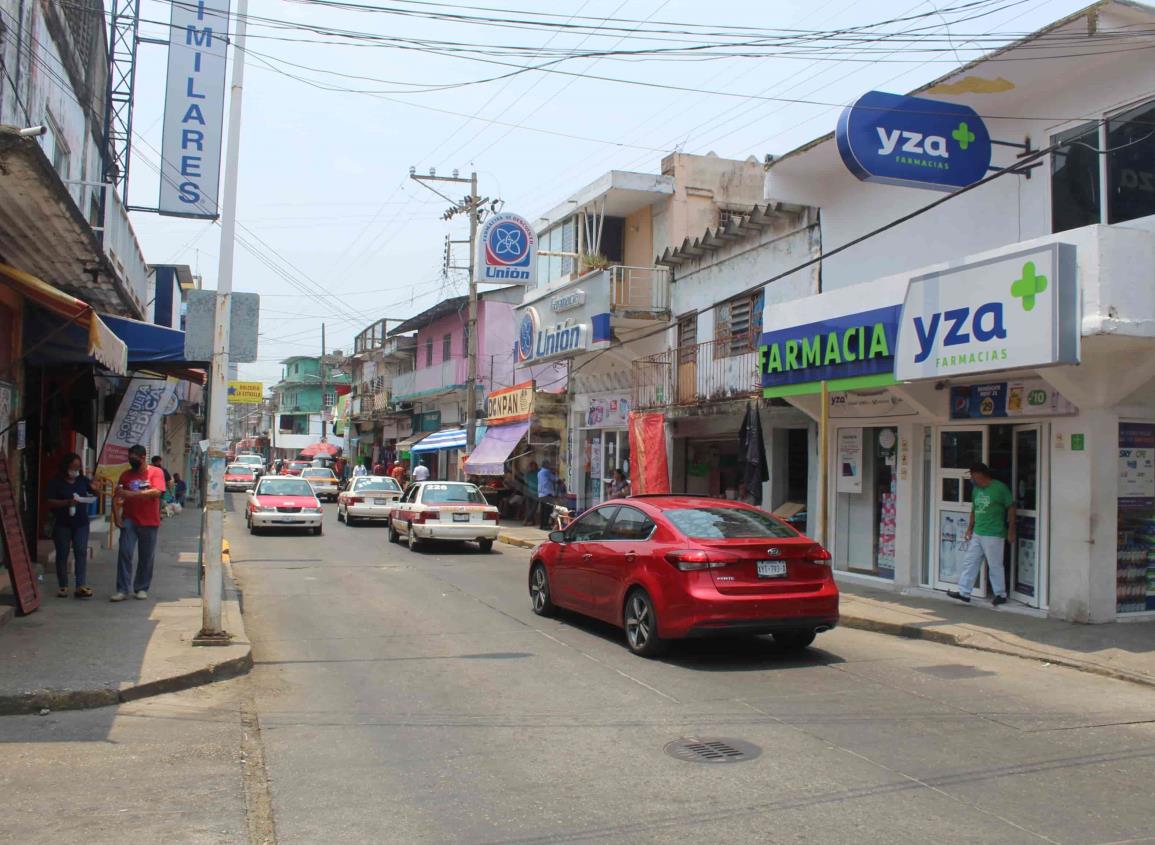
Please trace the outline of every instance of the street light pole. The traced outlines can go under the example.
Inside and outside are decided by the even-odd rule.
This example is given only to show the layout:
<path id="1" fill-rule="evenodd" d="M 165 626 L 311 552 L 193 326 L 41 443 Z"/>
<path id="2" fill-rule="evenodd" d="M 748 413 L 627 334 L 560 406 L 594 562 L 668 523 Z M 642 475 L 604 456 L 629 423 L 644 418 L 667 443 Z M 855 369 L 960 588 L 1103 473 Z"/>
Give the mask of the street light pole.
<path id="1" fill-rule="evenodd" d="M 193 641 L 195 645 L 227 645 L 231 637 L 222 626 L 223 567 L 224 475 L 227 449 L 226 422 L 230 332 L 230 318 L 235 242 L 239 152 L 247 23 L 247 0 L 238 0 L 235 14 L 234 47 L 220 221 L 221 227 L 213 352 L 209 395 L 208 442 L 208 482 L 206 486 L 204 532 L 204 567 L 202 597 L 202 628 Z"/>

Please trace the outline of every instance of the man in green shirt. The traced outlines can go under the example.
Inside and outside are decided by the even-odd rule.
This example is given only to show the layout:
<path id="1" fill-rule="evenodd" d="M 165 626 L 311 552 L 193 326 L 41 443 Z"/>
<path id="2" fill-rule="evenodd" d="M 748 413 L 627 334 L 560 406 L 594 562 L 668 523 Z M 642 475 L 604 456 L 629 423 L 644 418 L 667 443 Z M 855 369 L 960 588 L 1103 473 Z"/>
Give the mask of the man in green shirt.
<path id="1" fill-rule="evenodd" d="M 1015 507 L 1012 493 L 1006 485 L 993 477 L 988 466 L 978 462 L 969 469 L 974 488 L 972 494 L 972 509 L 968 526 L 964 539 L 967 543 L 957 591 L 948 591 L 948 596 L 968 603 L 984 557 L 987 561 L 989 578 L 993 595 L 992 603 L 997 606 L 1006 602 L 1007 594 L 1003 562 L 1005 543 L 1015 543 Z"/>

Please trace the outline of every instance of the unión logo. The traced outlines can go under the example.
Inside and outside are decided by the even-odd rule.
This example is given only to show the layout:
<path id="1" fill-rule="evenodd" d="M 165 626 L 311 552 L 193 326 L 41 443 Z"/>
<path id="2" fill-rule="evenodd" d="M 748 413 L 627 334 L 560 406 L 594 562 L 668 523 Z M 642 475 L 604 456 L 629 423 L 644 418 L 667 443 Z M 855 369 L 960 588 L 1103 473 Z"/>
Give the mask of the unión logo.
<path id="1" fill-rule="evenodd" d="M 527 307 L 519 324 L 515 350 L 518 362 L 524 362 L 533 356 L 534 346 L 539 324 L 539 319 L 536 309 L 532 307 Z"/>
<path id="2" fill-rule="evenodd" d="M 503 213 L 490 216 L 484 223 L 478 236 L 481 259 L 478 263 L 477 281 L 487 282 L 498 281 L 531 284 L 534 275 L 537 247 L 537 236 L 528 221 L 516 214 Z"/>

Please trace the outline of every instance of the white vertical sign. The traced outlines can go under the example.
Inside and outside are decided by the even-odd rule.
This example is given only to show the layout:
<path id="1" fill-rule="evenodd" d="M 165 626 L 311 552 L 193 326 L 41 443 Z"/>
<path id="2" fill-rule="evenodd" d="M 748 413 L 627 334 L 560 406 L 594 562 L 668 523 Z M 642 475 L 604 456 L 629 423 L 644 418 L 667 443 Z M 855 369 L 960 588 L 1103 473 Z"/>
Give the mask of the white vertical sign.
<path id="1" fill-rule="evenodd" d="M 838 459 L 836 489 L 838 493 L 850 493 L 854 494 L 862 492 L 862 468 L 863 428 L 840 428 L 838 432 Z"/>
<path id="2" fill-rule="evenodd" d="M 163 215 L 207 218 L 217 218 L 229 11 L 229 0 L 172 0 L 162 152 L 159 210 Z"/>

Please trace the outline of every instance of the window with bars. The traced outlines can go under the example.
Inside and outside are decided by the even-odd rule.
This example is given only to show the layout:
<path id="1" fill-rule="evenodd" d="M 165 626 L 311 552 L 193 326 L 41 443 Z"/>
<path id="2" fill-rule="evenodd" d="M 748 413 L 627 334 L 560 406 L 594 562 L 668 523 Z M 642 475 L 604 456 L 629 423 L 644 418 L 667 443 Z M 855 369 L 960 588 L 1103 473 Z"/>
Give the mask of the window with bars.
<path id="1" fill-rule="evenodd" d="M 442 344 L 442 354 L 443 360 L 448 361 L 452 356 L 452 336 L 449 332 L 443 335 Z"/>
<path id="2" fill-rule="evenodd" d="M 432 338 L 427 338 L 425 348 L 425 364 L 427 368 L 433 365 L 433 342 Z"/>
<path id="3" fill-rule="evenodd" d="M 715 325 L 716 355 L 722 357 L 734 356 L 749 352 L 756 348 L 758 338 L 761 333 L 764 293 L 760 291 L 755 294 L 744 295 L 722 303 L 716 308 Z"/>

